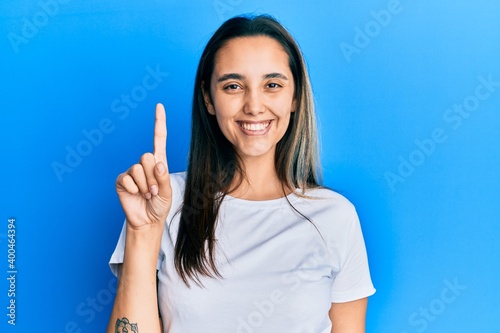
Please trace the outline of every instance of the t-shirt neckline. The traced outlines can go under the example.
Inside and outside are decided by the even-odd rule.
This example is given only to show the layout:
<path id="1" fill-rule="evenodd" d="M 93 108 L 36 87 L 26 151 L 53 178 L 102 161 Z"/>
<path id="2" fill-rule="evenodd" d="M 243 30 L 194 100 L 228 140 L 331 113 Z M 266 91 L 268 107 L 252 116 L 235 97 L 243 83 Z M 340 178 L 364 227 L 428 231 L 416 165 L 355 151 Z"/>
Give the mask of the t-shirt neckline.
<path id="1" fill-rule="evenodd" d="M 293 203 L 297 200 L 298 196 L 293 192 L 292 192 L 286 196 L 274 199 L 262 200 L 251 200 L 234 197 L 228 194 L 225 195 L 223 202 L 232 205 L 247 207 L 269 208 L 280 207 L 284 204 Z"/>

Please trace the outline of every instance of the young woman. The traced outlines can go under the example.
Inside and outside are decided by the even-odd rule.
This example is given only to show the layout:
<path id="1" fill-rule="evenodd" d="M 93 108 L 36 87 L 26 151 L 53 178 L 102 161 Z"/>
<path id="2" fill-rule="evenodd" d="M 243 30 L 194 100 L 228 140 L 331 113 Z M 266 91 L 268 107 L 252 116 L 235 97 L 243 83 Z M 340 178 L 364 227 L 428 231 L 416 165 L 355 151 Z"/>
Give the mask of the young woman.
<path id="1" fill-rule="evenodd" d="M 215 332 L 357 333 L 365 331 L 367 297 L 375 292 L 370 278 L 364 242 L 355 208 L 345 198 L 319 185 L 315 117 L 311 89 L 305 64 L 299 48 L 288 32 L 275 20 L 266 16 L 230 18 L 217 30 L 206 46 L 198 67 L 194 90 L 191 143 L 187 173 L 169 174 L 166 156 L 166 121 L 163 105 L 157 104 L 154 137 L 154 152 L 143 155 L 139 162 L 117 178 L 116 186 L 126 219 L 117 247 L 109 264 L 119 279 L 119 285 L 107 332 L 167 332 L 172 333 Z"/>

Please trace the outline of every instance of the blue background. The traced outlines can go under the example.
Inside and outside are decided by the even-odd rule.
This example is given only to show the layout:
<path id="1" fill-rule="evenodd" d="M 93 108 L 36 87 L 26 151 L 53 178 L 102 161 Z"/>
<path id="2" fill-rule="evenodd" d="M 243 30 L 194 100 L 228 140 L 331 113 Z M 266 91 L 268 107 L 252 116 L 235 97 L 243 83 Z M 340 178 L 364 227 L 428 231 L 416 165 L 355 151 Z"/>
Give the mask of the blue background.
<path id="1" fill-rule="evenodd" d="M 209 37 L 224 20 L 239 13 L 269 13 L 276 17 L 294 34 L 307 59 L 317 104 L 325 182 L 349 198 L 358 208 L 368 250 L 373 280 L 378 292 L 370 299 L 366 331 L 389 333 L 438 332 L 500 332 L 500 317 L 498 313 L 500 260 L 499 195 L 500 135 L 500 2 L 492 0 L 478 1 L 273 1 L 222 0 L 218 1 L 96 1 L 2 1 L 0 5 L 0 138 L 1 142 L 0 247 L 0 327 L 0 332 L 99 332 L 105 329 L 111 309 L 115 283 L 107 263 L 116 243 L 124 217 L 114 190 L 114 179 L 151 148 L 155 104 L 160 101 L 166 105 L 169 131 L 168 153 L 171 172 L 185 170 L 189 140 L 191 91 L 198 58 Z M 17 233 L 16 327 L 7 324 L 7 218 L 16 217 Z M 465 105 L 470 111 L 461 116 L 453 111 L 454 105 Z M 152 69 L 159 72 L 156 81 L 147 76 Z M 68 157 L 69 151 L 80 151 L 80 158 Z M 130 106 L 121 99 L 131 94 Z M 84 134 L 93 133 L 93 144 Z M 150 89 L 142 88 L 145 77 Z M 484 80 L 497 82 L 485 87 Z"/>

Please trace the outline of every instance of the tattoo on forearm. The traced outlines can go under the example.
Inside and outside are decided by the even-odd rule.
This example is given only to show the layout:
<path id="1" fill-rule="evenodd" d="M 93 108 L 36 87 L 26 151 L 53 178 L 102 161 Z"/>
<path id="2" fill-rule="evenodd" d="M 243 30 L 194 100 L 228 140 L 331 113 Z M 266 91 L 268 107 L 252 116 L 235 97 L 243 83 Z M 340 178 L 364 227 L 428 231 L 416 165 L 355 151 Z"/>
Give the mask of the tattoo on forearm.
<path id="1" fill-rule="evenodd" d="M 117 319 L 115 326 L 115 333 L 139 333 L 137 323 L 130 323 L 129 319 L 124 317 L 121 319 Z"/>

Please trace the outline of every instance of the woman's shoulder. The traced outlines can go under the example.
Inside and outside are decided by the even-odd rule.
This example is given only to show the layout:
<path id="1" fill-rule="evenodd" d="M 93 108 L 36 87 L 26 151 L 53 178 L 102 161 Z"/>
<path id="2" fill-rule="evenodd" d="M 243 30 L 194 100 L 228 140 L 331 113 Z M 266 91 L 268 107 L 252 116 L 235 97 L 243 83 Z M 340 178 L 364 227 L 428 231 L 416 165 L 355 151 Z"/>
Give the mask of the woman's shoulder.
<path id="1" fill-rule="evenodd" d="M 299 210 L 306 210 L 306 215 L 315 216 L 320 221 L 324 221 L 329 225 L 333 220 L 340 224 L 349 225 L 357 216 L 356 209 L 352 202 L 340 193 L 331 189 L 324 187 L 319 187 L 317 188 L 309 189 L 303 192 L 298 192 L 302 194 L 297 197 L 296 205 Z"/>
<path id="2" fill-rule="evenodd" d="M 170 173 L 171 182 L 174 181 L 176 182 L 174 183 L 181 185 L 185 185 L 186 178 L 187 174 L 186 171 L 184 171 L 180 172 Z"/>
<path id="3" fill-rule="evenodd" d="M 185 188 L 186 178 L 186 172 L 178 172 L 174 173 L 170 173 L 170 181 L 172 189 L 172 193 L 174 197 L 176 197 L 180 199 L 183 197 Z"/>
<path id="4" fill-rule="evenodd" d="M 316 187 L 318 188 L 313 188 L 302 191 L 299 192 L 303 200 L 310 203 L 316 203 L 319 205 L 325 205 L 337 208 L 338 209 L 344 209 L 350 211 L 355 210 L 354 206 L 350 200 L 340 193 L 336 191 L 326 187 Z"/>

